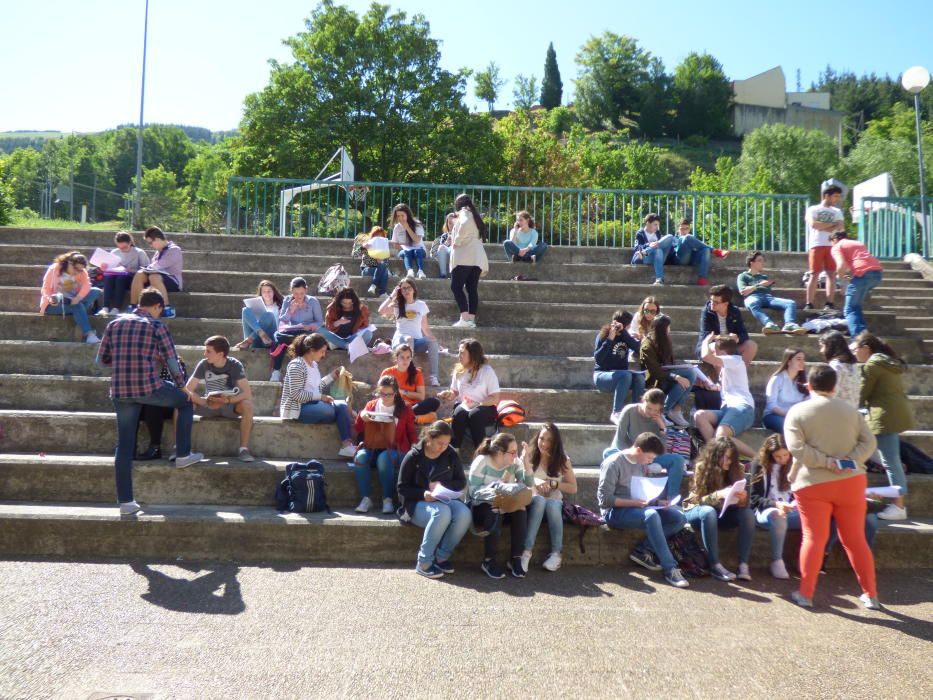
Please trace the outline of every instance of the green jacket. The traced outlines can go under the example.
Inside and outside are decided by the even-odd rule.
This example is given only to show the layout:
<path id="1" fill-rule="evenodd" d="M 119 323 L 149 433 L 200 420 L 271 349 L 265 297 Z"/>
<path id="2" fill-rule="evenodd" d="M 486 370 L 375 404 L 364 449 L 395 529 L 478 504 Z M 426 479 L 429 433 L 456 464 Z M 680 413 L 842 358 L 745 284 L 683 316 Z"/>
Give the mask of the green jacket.
<path id="1" fill-rule="evenodd" d="M 914 416 L 904 388 L 903 377 L 905 365 L 883 353 L 874 353 L 862 368 L 862 381 L 859 405 L 869 409 L 868 421 L 873 434 L 898 433 L 911 429 L 914 425 Z"/>

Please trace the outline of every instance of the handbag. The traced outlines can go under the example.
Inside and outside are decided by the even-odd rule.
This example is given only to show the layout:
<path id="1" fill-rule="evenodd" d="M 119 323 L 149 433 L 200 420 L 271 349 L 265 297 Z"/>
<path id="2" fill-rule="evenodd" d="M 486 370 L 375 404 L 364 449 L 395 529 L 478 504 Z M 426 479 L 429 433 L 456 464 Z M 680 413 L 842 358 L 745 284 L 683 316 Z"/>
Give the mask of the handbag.
<path id="1" fill-rule="evenodd" d="M 364 425 L 363 444 L 366 449 L 373 450 L 379 450 L 390 449 L 393 445 L 396 427 L 394 421 L 388 422 L 364 421 Z"/>

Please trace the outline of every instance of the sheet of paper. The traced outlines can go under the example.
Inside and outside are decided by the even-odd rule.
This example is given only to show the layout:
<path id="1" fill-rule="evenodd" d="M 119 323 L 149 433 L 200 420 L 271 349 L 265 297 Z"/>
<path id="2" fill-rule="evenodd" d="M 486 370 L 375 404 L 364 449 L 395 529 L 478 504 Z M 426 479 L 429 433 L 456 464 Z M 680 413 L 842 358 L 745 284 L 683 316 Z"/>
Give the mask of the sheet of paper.
<path id="1" fill-rule="evenodd" d="M 266 310 L 263 298 L 258 296 L 256 297 L 247 298 L 243 300 L 243 305 L 252 311 L 258 319 Z"/>
<path id="2" fill-rule="evenodd" d="M 369 349 L 362 335 L 357 335 L 350 343 L 348 347 L 349 359 L 351 364 L 357 359 L 369 353 Z"/>
<path id="3" fill-rule="evenodd" d="M 746 482 L 744 479 L 740 479 L 732 484 L 723 503 L 722 509 L 719 516 L 721 518 L 729 506 L 738 502 L 738 494 L 745 491 L 746 486 Z"/>
<path id="4" fill-rule="evenodd" d="M 631 481 L 630 488 L 632 498 L 649 502 L 653 501 L 664 495 L 667 482 L 667 477 L 644 477 L 634 476 Z"/>
<path id="5" fill-rule="evenodd" d="M 114 272 L 126 272 L 126 268 L 122 264 L 120 258 L 101 248 L 96 248 L 90 259 L 90 264 L 100 268 L 102 264 L 107 266 L 107 271 Z"/>
<path id="6" fill-rule="evenodd" d="M 880 486 L 876 487 L 870 487 L 866 488 L 866 497 L 891 498 L 898 498 L 901 496 L 900 487 L 896 486 Z"/>
<path id="7" fill-rule="evenodd" d="M 462 491 L 457 491 L 446 488 L 441 483 L 437 483 L 435 487 L 431 492 L 432 496 L 439 501 L 446 503 L 458 499 L 462 496 Z"/>
<path id="8" fill-rule="evenodd" d="M 671 506 L 675 506 L 680 503 L 680 502 L 682 498 L 680 494 L 678 494 L 672 499 L 671 500 L 668 505 Z"/>

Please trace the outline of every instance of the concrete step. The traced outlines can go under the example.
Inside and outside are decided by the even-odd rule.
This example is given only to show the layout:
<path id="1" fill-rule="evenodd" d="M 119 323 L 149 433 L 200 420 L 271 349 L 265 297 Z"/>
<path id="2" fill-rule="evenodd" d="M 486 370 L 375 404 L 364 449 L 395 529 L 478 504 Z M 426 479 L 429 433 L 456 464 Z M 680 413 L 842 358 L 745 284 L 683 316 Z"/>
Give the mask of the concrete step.
<path id="1" fill-rule="evenodd" d="M 592 353 L 595 330 L 528 328 L 524 329 L 487 327 L 480 316 L 480 326 L 467 332 L 441 323 L 432 323 L 433 331 L 442 347 L 454 349 L 462 338 L 472 337 L 479 340 L 487 353 L 494 354 L 553 356 L 586 356 Z M 44 317 L 34 313 L 0 312 L 0 340 L 74 342 L 77 328 L 71 319 Z M 231 320 L 175 318 L 168 321 L 175 342 L 182 345 L 200 345 L 207 337 L 217 334 L 238 340 L 242 332 L 240 321 Z M 786 347 L 792 345 L 804 349 L 810 357 L 816 357 L 818 352 L 817 335 L 795 336 L 751 334 L 759 346 L 758 358 L 765 361 L 778 361 Z M 904 336 L 889 336 L 885 338 L 908 363 L 922 363 L 926 357 L 921 339 Z M 688 331 L 675 330 L 672 334 L 675 358 L 694 359 L 697 336 L 692 329 Z M 378 319 L 376 335 L 388 339 L 392 337 L 394 326 Z M 94 317 L 91 323 L 100 336 L 110 319 Z"/>
<path id="2" fill-rule="evenodd" d="M 0 410 L 0 424 L 5 429 L 0 444 L 0 453 L 29 452 L 98 454 L 112 450 L 116 440 L 115 418 L 111 412 Z M 319 459 L 338 459 L 339 440 L 335 425 L 305 425 L 270 417 L 256 417 L 250 449 L 258 458 L 303 461 L 311 457 Z M 558 423 L 567 453 L 576 464 L 592 465 L 601 462 L 603 449 L 612 443 L 615 429 L 610 423 Z M 228 419 L 196 419 L 193 434 L 193 449 L 211 457 L 235 455 L 238 444 L 238 422 Z M 903 437 L 928 454 L 933 454 L 933 430 L 916 430 L 903 433 Z M 537 421 L 529 421 L 509 429 L 519 441 L 527 441 L 542 425 Z M 753 428 L 742 435 L 742 439 L 755 450 L 770 432 L 761 428 Z M 174 435 L 167 425 L 163 438 L 163 451 L 171 451 Z M 464 461 L 470 460 L 473 448 L 468 439 L 461 448 Z M 146 439 L 145 427 L 140 427 L 140 442 Z"/>
<path id="3" fill-rule="evenodd" d="M 0 503 L 0 556 L 47 556 L 71 559 L 125 558 L 356 563 L 414 563 L 423 530 L 401 524 L 394 516 L 370 516 L 341 511 L 313 514 L 280 514 L 271 508 L 243 506 L 152 506 L 145 515 L 123 520 L 113 505 L 34 504 Z M 933 524 L 925 519 L 882 525 L 876 541 L 875 558 L 877 568 L 927 568 L 933 565 L 933 549 L 930 545 Z M 578 528 L 567 525 L 564 532 L 564 565 L 619 565 L 627 562 L 629 551 L 644 536 L 640 531 L 593 528 L 585 536 L 585 555 L 577 545 Z M 482 539 L 468 534 L 457 548 L 454 559 L 459 568 L 478 566 L 481 559 Z M 758 531 L 750 562 L 756 576 L 765 577 L 769 554 L 766 532 Z M 720 533 L 720 548 L 725 565 L 734 567 L 735 531 Z M 536 568 L 547 552 L 547 537 L 539 533 L 531 576 L 540 575 Z M 785 548 L 790 564 L 800 545 L 797 532 L 789 533 Z M 828 564 L 834 568 L 845 565 L 837 552 Z M 500 559 L 507 547 L 500 543 Z"/>

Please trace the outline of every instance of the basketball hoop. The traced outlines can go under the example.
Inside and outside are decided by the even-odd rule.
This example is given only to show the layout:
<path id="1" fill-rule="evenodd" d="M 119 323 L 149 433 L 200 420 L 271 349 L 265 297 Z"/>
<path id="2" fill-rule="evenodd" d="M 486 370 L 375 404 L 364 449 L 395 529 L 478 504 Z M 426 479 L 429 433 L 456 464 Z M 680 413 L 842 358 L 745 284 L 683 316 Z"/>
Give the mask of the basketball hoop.
<path id="1" fill-rule="evenodd" d="M 370 189 L 370 187 L 363 185 L 351 185 L 348 189 L 348 193 L 353 201 L 357 202 L 360 201 L 365 201 L 367 195 Z"/>

